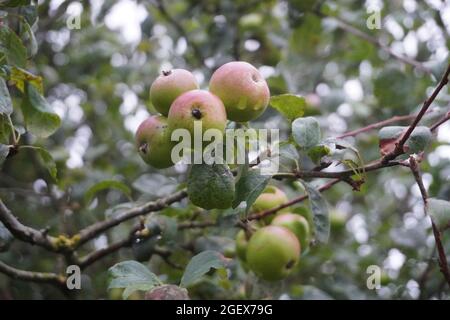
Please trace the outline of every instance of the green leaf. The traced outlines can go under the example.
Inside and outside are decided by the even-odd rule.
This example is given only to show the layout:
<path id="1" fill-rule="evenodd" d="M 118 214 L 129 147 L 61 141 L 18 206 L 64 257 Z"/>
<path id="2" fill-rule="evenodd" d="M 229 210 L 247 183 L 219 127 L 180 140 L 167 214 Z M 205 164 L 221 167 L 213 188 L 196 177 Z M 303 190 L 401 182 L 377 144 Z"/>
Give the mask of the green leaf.
<path id="1" fill-rule="evenodd" d="M 433 219 L 433 220 L 438 228 L 440 229 L 444 228 L 449 225 L 450 221 L 450 202 L 448 201 L 443 200 L 434 198 L 430 198 L 427 200 L 428 212 Z"/>
<path id="2" fill-rule="evenodd" d="M 14 65 L 21 67 L 26 67 L 27 57 L 26 49 L 21 40 L 9 27 L 4 25 L 0 27 L 0 52 L 4 53 L 9 64 Z"/>
<path id="3" fill-rule="evenodd" d="M 4 251 L 8 250 L 9 247 L 14 238 L 13 237 L 13 236 L 10 232 L 4 225 L 1 221 L 0 223 L 0 252 L 4 252 Z"/>
<path id="4" fill-rule="evenodd" d="M 10 115 L 13 111 L 13 107 L 10 95 L 5 80 L 2 78 L 0 78 L 0 114 L 5 114 Z"/>
<path id="5" fill-rule="evenodd" d="M 246 201 L 246 212 L 247 214 L 250 208 L 258 197 L 263 191 L 267 185 L 272 176 L 262 175 L 255 169 L 250 169 L 241 176 L 236 185 L 235 198 L 233 202 L 233 208 L 236 208 L 242 201 Z"/>
<path id="6" fill-rule="evenodd" d="M 22 110 L 27 128 L 29 131 L 39 137 L 47 137 L 54 133 L 59 127 L 61 123 L 61 120 L 57 114 L 53 112 L 52 108 L 44 98 L 40 94 L 34 86 L 27 82 L 25 89 L 25 96 L 22 105 Z"/>
<path id="7" fill-rule="evenodd" d="M 144 174 L 142 175 L 132 183 L 133 188 L 141 192 L 154 197 L 158 198 L 166 196 L 177 190 L 178 184 L 177 180 L 175 178 L 160 174 L 156 173 L 152 173 L 150 174 Z"/>
<path id="8" fill-rule="evenodd" d="M 210 165 L 206 164 L 193 164 L 190 170 L 187 185 L 187 190 L 188 196 L 194 205 L 198 206 L 205 209 L 225 209 L 231 207 L 234 198 L 235 192 L 234 178 L 227 164 L 214 164 Z"/>
<path id="9" fill-rule="evenodd" d="M 148 291 L 154 287 L 162 284 L 156 275 L 148 270 L 145 266 L 138 262 L 130 260 L 128 261 L 121 262 L 115 265 L 108 270 L 109 275 L 112 279 L 107 289 L 120 288 L 125 288 L 123 295 L 123 299 L 127 299 L 134 291 Z"/>
<path id="10" fill-rule="evenodd" d="M 302 117 L 304 114 L 306 103 L 303 97 L 291 94 L 281 94 L 283 95 L 272 96 L 270 99 L 270 105 L 277 110 L 286 118 L 292 121 L 297 118 Z"/>
<path id="11" fill-rule="evenodd" d="M 185 288 L 191 285 L 199 279 L 205 274 L 212 268 L 216 269 L 225 268 L 227 264 L 227 261 L 225 257 L 217 251 L 208 250 L 200 253 L 193 257 L 188 264 L 182 277 L 181 281 L 180 286 Z"/>
<path id="12" fill-rule="evenodd" d="M 57 169 L 56 164 L 52 156 L 46 149 L 39 147 L 35 147 L 36 152 L 37 151 L 41 158 L 43 165 L 45 166 L 49 173 L 52 178 L 56 181 L 57 181 Z"/>
<path id="13" fill-rule="evenodd" d="M 20 6 L 29 5 L 31 1 L 32 0 L 2 0 L 0 3 L 0 7 L 16 7 Z"/>
<path id="14" fill-rule="evenodd" d="M 2 144 L 0 144 L 0 167 L 6 159 L 7 155 L 8 157 L 10 147 L 6 145 Z"/>
<path id="15" fill-rule="evenodd" d="M 318 164 L 323 157 L 331 154 L 331 150 L 328 146 L 324 145 L 318 145 L 314 146 L 308 150 L 307 154 L 311 159 L 314 163 Z"/>
<path id="16" fill-rule="evenodd" d="M 428 145 L 432 138 L 432 134 L 429 128 L 424 126 L 419 126 L 414 129 L 404 146 L 404 151 L 408 154 L 419 153 L 423 151 Z M 406 131 L 408 127 L 404 126 L 389 126 L 387 127 L 383 127 L 379 132 L 379 145 L 381 154 L 384 155 L 390 152 L 395 149 L 395 145 L 397 141 L 401 138 L 402 134 Z"/>
<path id="17" fill-rule="evenodd" d="M 328 206 L 326 201 L 323 197 L 321 193 L 308 183 L 302 180 L 300 180 L 303 185 L 304 186 L 309 198 L 310 209 L 313 215 L 313 222 L 315 238 L 322 243 L 327 243 L 329 238 L 330 232 L 330 228 L 329 213 Z"/>
<path id="18" fill-rule="evenodd" d="M 0 114 L 0 143 L 10 144 L 9 143 L 9 139 L 11 132 L 11 128 L 8 120 L 7 119 L 5 115 Z"/>
<path id="19" fill-rule="evenodd" d="M 299 118 L 295 120 L 292 124 L 292 134 L 295 142 L 302 148 L 308 148 L 312 147 L 316 145 L 320 142 L 321 137 L 321 133 L 319 123 L 315 118 L 311 117 L 304 118 Z"/>
<path id="20" fill-rule="evenodd" d="M 12 67 L 10 70 L 9 80 L 13 82 L 18 89 L 23 93 L 25 93 L 25 85 L 27 82 L 32 84 L 39 92 L 41 94 L 43 94 L 43 81 L 42 77 L 38 76 L 35 75 L 21 68 L 16 67 Z"/>
<path id="21" fill-rule="evenodd" d="M 30 55 L 28 56 L 33 56 L 37 53 L 38 49 L 38 45 L 33 31 L 31 27 L 26 20 L 23 20 L 23 21 L 22 25 L 24 26 L 26 31 L 29 36 L 30 46 Z"/>
<path id="22" fill-rule="evenodd" d="M 114 189 L 118 190 L 122 192 L 129 198 L 131 197 L 131 190 L 127 185 L 122 182 L 115 180 L 104 180 L 92 186 L 86 191 L 85 196 L 85 201 L 89 204 L 97 193 L 106 189 Z"/>

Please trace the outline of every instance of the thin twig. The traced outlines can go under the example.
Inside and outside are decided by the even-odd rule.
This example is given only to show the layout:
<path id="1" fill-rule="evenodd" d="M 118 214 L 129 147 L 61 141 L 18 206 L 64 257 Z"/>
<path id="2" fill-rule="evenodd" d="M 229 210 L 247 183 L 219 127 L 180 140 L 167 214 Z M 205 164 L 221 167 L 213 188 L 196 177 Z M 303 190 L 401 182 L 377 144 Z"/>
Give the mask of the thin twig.
<path id="1" fill-rule="evenodd" d="M 439 127 L 440 126 L 449 120 L 450 120 L 450 111 L 430 127 L 430 129 L 432 132 L 436 131 Z"/>
<path id="2" fill-rule="evenodd" d="M 257 213 L 252 214 L 248 216 L 246 220 L 258 220 L 273 214 L 285 208 L 286 208 L 303 201 L 307 199 L 309 195 L 302 195 L 287 202 L 283 204 L 273 208 Z M 343 180 L 339 179 L 335 179 L 325 184 L 317 189 L 320 192 L 322 192 L 329 189 L 333 186 Z"/>
<path id="3" fill-rule="evenodd" d="M 365 127 L 344 133 L 341 135 L 336 137 L 337 139 L 341 139 L 346 137 L 355 136 L 361 133 L 362 133 L 375 129 L 383 127 L 390 124 L 403 121 L 412 120 L 418 115 L 416 114 L 410 114 L 412 115 L 395 116 L 391 118 L 375 123 L 369 125 Z"/>
<path id="4" fill-rule="evenodd" d="M 404 145 L 410 136 L 413 131 L 416 127 L 431 105 L 443 87 L 445 87 L 449 80 L 450 70 L 450 64 L 449 64 L 437 87 L 436 87 L 431 95 L 424 102 L 419 112 L 415 118 L 412 123 L 404 133 L 396 144 L 396 147 L 390 152 L 383 157 L 383 162 L 387 162 L 404 153 Z"/>
<path id="5" fill-rule="evenodd" d="M 100 234 L 111 228 L 120 224 L 125 221 L 129 220 L 133 218 L 147 214 L 151 212 L 158 211 L 163 209 L 167 207 L 173 203 L 179 201 L 187 196 L 186 190 L 182 190 L 172 195 L 150 202 L 142 206 L 131 209 L 121 213 L 112 218 L 101 221 L 89 226 L 82 230 L 75 236 L 78 240 L 74 246 L 74 250 L 75 249 L 90 240 L 96 237 Z"/>
<path id="6" fill-rule="evenodd" d="M 445 250 L 442 243 L 441 234 L 434 222 L 432 217 L 430 216 L 434 238 L 435 238 L 436 247 L 438 252 L 439 262 L 440 269 L 450 288 L 450 271 L 448 266 L 447 261 Z M 422 198 L 424 203 L 424 210 L 426 215 L 428 215 L 428 208 L 427 210 L 428 202 L 428 195 L 425 187 L 416 161 L 412 155 L 409 159 L 410 167 L 421 193 Z"/>
<path id="7" fill-rule="evenodd" d="M 17 269 L 8 265 L 1 261 L 0 262 L 0 272 L 12 278 L 21 280 L 34 282 L 41 283 L 47 283 L 56 286 L 61 289 L 67 289 L 66 284 L 66 279 L 64 276 L 52 273 L 34 272 Z"/>

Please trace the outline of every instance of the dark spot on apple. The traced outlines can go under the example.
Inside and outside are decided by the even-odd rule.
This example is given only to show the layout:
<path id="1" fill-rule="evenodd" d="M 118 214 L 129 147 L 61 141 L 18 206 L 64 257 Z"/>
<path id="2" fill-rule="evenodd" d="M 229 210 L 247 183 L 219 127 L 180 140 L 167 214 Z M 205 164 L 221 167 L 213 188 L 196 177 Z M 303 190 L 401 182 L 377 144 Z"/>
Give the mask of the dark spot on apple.
<path id="1" fill-rule="evenodd" d="M 195 107 L 192 111 L 192 116 L 198 120 L 200 120 L 202 118 L 202 114 L 200 110 L 196 108 Z"/>
<path id="2" fill-rule="evenodd" d="M 146 143 L 144 143 L 139 146 L 139 151 L 144 154 L 146 154 L 148 151 L 148 144 Z"/>
<path id="3" fill-rule="evenodd" d="M 168 76 L 173 72 L 170 70 L 163 70 L 162 73 L 164 76 Z"/>
<path id="4" fill-rule="evenodd" d="M 295 261 L 294 260 L 290 260 L 286 265 L 286 269 L 290 269 L 295 265 Z"/>

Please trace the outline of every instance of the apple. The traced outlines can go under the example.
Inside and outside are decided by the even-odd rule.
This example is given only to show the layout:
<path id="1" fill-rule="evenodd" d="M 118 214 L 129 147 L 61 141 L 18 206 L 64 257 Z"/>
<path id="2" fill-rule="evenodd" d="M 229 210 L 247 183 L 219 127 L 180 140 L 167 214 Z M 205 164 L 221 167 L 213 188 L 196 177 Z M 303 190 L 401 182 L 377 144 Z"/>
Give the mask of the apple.
<path id="1" fill-rule="evenodd" d="M 148 118 L 141 123 L 136 132 L 135 138 L 138 151 L 142 159 L 148 164 L 159 169 L 168 168 L 174 164 L 171 159 L 171 152 L 173 144 L 170 139 L 170 134 L 168 127 L 167 119 L 162 116 L 156 115 Z"/>
<path id="2" fill-rule="evenodd" d="M 168 115 L 169 130 L 172 132 L 177 129 L 187 129 L 193 138 L 194 136 L 194 123 L 197 122 L 201 123 L 202 133 L 209 129 L 217 129 L 223 134 L 225 130 L 227 119 L 225 108 L 221 100 L 213 94 L 204 90 L 193 90 L 182 94 L 173 102 Z"/>
<path id="3" fill-rule="evenodd" d="M 264 190 L 258 197 L 255 201 L 252 206 L 252 210 L 255 212 L 260 212 L 268 210 L 278 206 L 287 202 L 288 202 L 288 198 L 284 192 L 278 188 L 274 186 L 267 186 Z"/>
<path id="4" fill-rule="evenodd" d="M 272 220 L 271 224 L 277 226 L 285 227 L 294 233 L 298 239 L 300 243 L 302 251 L 306 250 L 309 245 L 310 239 L 310 228 L 307 220 L 302 216 L 297 214 L 291 213 L 284 213 L 278 215 Z"/>
<path id="5" fill-rule="evenodd" d="M 269 103 L 270 97 L 270 90 L 265 80 L 257 69 L 249 63 L 241 61 L 233 61 L 225 64 L 218 68 L 212 75 L 209 86 L 209 90 L 220 98 L 224 103 L 229 120 L 240 122 L 246 122 L 254 119 L 261 115 L 266 109 Z"/>
<path id="6" fill-rule="evenodd" d="M 258 277 L 268 281 L 275 281 L 280 280 L 288 276 L 299 261 L 300 255 L 300 244 L 296 236 L 289 230 L 283 227 L 270 225 L 257 230 L 250 239 L 248 245 L 246 258 L 248 266 Z"/>
<path id="7" fill-rule="evenodd" d="M 235 241 L 236 245 L 236 254 L 239 259 L 245 262 L 246 260 L 248 241 L 247 236 L 244 230 L 241 230 L 237 233 Z"/>
<path id="8" fill-rule="evenodd" d="M 185 92 L 199 88 L 197 81 L 192 73 L 183 69 L 175 69 L 168 71 L 163 71 L 161 75 L 152 83 L 150 90 L 150 99 L 155 109 L 163 115 L 167 117 L 171 105 L 176 98 Z"/>

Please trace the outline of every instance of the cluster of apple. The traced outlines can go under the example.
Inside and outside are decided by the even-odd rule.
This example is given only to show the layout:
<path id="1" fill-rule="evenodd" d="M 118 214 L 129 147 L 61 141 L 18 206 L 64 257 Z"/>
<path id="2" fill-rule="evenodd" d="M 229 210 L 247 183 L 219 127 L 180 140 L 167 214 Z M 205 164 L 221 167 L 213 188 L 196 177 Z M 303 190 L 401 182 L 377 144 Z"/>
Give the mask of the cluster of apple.
<path id="1" fill-rule="evenodd" d="M 252 225 L 258 229 L 251 234 L 243 230 L 239 231 L 236 237 L 236 254 L 243 264 L 251 270 L 259 277 L 268 281 L 275 281 L 283 279 L 290 274 L 299 261 L 301 252 L 308 248 L 310 240 L 310 229 L 308 221 L 302 215 L 285 211 L 282 211 L 271 220 L 267 217 L 266 221 L 261 221 L 267 225 L 258 228 L 258 225 Z M 261 212 L 278 206 L 287 202 L 288 200 L 284 192 L 274 186 L 268 186 L 264 191 L 257 199 L 252 207 L 255 212 Z"/>
<path id="2" fill-rule="evenodd" d="M 139 153 L 145 162 L 158 169 L 167 168 L 174 165 L 171 155 L 172 148 L 175 144 L 171 140 L 171 135 L 174 129 L 187 129 L 192 137 L 194 133 L 194 121 L 201 121 L 202 130 L 217 129 L 224 132 L 228 120 L 239 122 L 245 122 L 255 119 L 263 113 L 268 105 L 270 97 L 270 93 L 267 83 L 256 68 L 247 62 L 235 61 L 224 64 L 213 73 L 209 85 L 209 90 L 200 90 L 197 81 L 192 73 L 183 69 L 176 69 L 169 71 L 164 71 L 153 83 L 150 90 L 150 99 L 153 106 L 161 114 L 151 116 L 140 125 L 136 133 L 136 141 Z"/>

